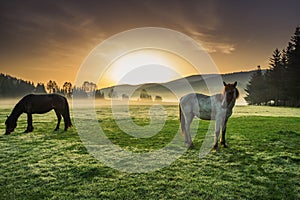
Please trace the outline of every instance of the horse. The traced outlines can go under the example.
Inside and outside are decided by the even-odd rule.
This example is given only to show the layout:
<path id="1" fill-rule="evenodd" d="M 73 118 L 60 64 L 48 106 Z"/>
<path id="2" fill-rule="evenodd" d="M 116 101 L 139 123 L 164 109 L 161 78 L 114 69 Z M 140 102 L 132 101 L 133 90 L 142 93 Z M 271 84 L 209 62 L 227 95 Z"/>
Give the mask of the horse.
<path id="1" fill-rule="evenodd" d="M 72 125 L 69 112 L 69 106 L 66 98 L 58 94 L 30 94 L 25 96 L 16 104 L 11 113 L 7 118 L 5 122 L 6 128 L 5 136 L 14 131 L 17 125 L 17 121 L 22 113 L 27 113 L 27 128 L 23 133 L 28 133 L 33 131 L 32 118 L 32 114 L 43 114 L 48 112 L 54 109 L 57 117 L 58 121 L 55 131 L 59 130 L 60 121 L 63 116 L 64 120 L 64 129 L 66 132 L 68 128 L 73 126 Z"/>
<path id="2" fill-rule="evenodd" d="M 222 133 L 220 141 L 221 145 L 225 148 L 229 146 L 225 143 L 225 136 L 226 132 L 227 122 L 229 118 L 232 114 L 232 110 L 235 104 L 236 100 L 239 96 L 239 92 L 237 88 L 237 81 L 232 84 L 228 84 L 223 81 L 224 88 L 222 93 L 209 96 L 203 94 L 195 93 L 191 93 L 181 97 L 179 105 L 179 115 L 181 130 L 182 135 L 185 137 L 185 142 L 188 147 L 193 148 L 194 146 L 191 138 L 190 131 L 190 125 L 192 121 L 195 116 L 203 120 L 215 120 L 215 131 L 214 144 L 213 148 L 218 151 L 218 140 L 221 129 Z"/>

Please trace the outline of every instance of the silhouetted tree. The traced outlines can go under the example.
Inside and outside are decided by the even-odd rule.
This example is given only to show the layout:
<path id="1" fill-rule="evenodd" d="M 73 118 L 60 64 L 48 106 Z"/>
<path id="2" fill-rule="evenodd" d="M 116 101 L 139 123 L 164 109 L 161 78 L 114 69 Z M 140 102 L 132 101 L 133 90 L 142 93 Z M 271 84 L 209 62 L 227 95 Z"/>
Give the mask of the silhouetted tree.
<path id="1" fill-rule="evenodd" d="M 155 96 L 155 101 L 162 102 L 162 100 L 163 100 L 161 96 Z"/>
<path id="2" fill-rule="evenodd" d="M 88 97 L 87 94 L 82 87 L 78 87 L 74 86 L 72 91 L 73 97 L 78 98 L 84 98 Z"/>
<path id="3" fill-rule="evenodd" d="M 90 93 L 91 92 L 95 92 L 95 91 L 97 87 L 97 85 L 95 83 L 91 82 L 85 81 L 82 86 L 82 88 L 83 88 L 85 92 Z"/>
<path id="4" fill-rule="evenodd" d="M 104 92 L 103 92 L 100 90 L 96 90 L 95 93 L 95 98 L 102 99 L 104 98 Z"/>
<path id="5" fill-rule="evenodd" d="M 47 93 L 45 89 L 45 87 L 43 83 L 38 83 L 35 90 L 35 93 Z"/>
<path id="6" fill-rule="evenodd" d="M 249 82 L 246 87 L 245 91 L 247 92 L 247 97 L 246 95 L 245 99 L 250 105 L 257 105 L 266 104 L 268 100 L 268 99 L 266 96 L 267 91 L 267 87 L 264 75 L 263 75 L 260 65 L 259 67 L 258 65 L 257 70 L 252 76 Z"/>
<path id="7" fill-rule="evenodd" d="M 250 104 L 259 104 L 264 103 L 271 100 L 274 101 L 274 105 L 279 105 L 300 106 L 300 77 L 299 79 L 300 71 L 300 27 L 297 27 L 294 34 L 291 38 L 286 49 L 280 52 L 278 49 L 275 49 L 270 60 L 270 69 L 263 75 L 260 69 L 253 76 L 250 81 L 245 90 L 248 94 L 245 100 Z M 267 90 L 264 88 L 267 87 Z"/>
<path id="8" fill-rule="evenodd" d="M 65 96 L 66 95 L 67 97 L 71 97 L 72 93 L 72 86 L 71 82 L 65 82 L 62 89 Z"/>
<path id="9" fill-rule="evenodd" d="M 287 73 L 288 85 L 287 92 L 292 106 L 300 106 L 300 77 L 299 79 L 300 71 L 300 27 L 297 27 L 294 34 L 291 38 L 291 39 L 287 48 Z"/>
<path id="10" fill-rule="evenodd" d="M 47 89 L 49 92 L 50 93 L 54 93 L 58 92 L 59 89 L 57 83 L 54 81 L 50 80 L 47 84 Z"/>
<path id="11" fill-rule="evenodd" d="M 140 100 L 143 100 L 152 101 L 152 99 L 151 95 L 148 94 L 146 90 L 147 89 L 142 89 L 140 95 Z"/>
<path id="12" fill-rule="evenodd" d="M 286 75 L 286 55 L 284 55 L 284 51 L 282 52 L 283 54 L 276 48 L 271 58 L 270 59 L 270 69 L 266 74 L 266 82 L 268 85 L 268 95 L 269 100 L 274 100 L 274 105 L 278 106 L 279 105 L 284 105 L 286 100 L 286 90 L 287 80 L 285 79 Z"/>
<path id="13" fill-rule="evenodd" d="M 116 91 L 114 91 L 114 87 L 113 89 L 112 87 L 108 94 L 108 97 L 111 98 L 118 98 L 118 95 Z"/>

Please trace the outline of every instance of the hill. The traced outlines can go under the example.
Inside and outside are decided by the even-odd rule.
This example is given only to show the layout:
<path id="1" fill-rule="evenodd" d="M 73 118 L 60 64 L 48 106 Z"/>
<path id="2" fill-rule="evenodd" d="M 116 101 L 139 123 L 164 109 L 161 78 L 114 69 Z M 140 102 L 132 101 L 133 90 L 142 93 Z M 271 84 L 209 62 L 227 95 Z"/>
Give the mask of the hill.
<path id="1" fill-rule="evenodd" d="M 142 91 L 146 91 L 153 99 L 157 96 L 162 97 L 163 101 L 172 101 L 170 102 L 178 101 L 179 98 L 187 93 L 191 92 L 193 90 L 198 93 L 210 94 L 210 95 L 218 93 L 222 90 L 223 86 L 221 81 L 223 80 L 228 83 L 232 83 L 237 80 L 238 84 L 238 88 L 242 97 L 238 99 L 238 104 L 246 104 L 244 97 L 247 95 L 244 89 L 248 83 L 252 75 L 256 71 L 248 71 L 246 72 L 238 72 L 220 75 L 216 74 L 194 75 L 164 83 L 149 83 L 137 85 L 119 85 L 102 89 L 101 89 L 106 97 L 108 96 L 121 99 L 124 95 L 129 97 L 134 100 L 139 100 L 140 95 Z M 191 86 L 191 88 L 188 87 Z"/>

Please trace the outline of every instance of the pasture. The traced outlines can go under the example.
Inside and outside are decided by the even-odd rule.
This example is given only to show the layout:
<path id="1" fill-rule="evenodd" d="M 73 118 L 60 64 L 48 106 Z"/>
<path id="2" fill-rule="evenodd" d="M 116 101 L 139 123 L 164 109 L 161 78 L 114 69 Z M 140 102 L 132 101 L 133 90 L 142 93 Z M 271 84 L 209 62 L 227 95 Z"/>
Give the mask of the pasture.
<path id="1" fill-rule="evenodd" d="M 169 166 L 156 171 L 145 173 L 125 173 L 109 167 L 97 160 L 87 151 L 74 127 L 65 132 L 61 129 L 58 133 L 53 131 L 56 124 L 56 117 L 54 111 L 41 115 L 33 115 L 33 125 L 35 129 L 32 133 L 24 134 L 23 132 L 26 128 L 26 115 L 22 115 L 18 122 L 18 126 L 13 134 L 0 136 L 0 199 L 189 199 L 300 199 L 300 109 L 246 106 L 242 107 L 236 106 L 234 110 L 234 114 L 229 120 L 227 128 L 227 140 L 229 148 L 220 148 L 219 152 L 212 152 L 204 158 L 199 159 L 199 150 L 205 135 L 209 123 L 205 121 L 195 120 L 199 125 L 198 131 L 194 141 L 195 149 L 190 149 Z M 97 117 L 108 138 L 114 143 L 125 149 L 135 152 L 149 151 L 162 148 L 170 139 L 179 128 L 178 105 L 163 105 L 168 113 L 165 126 L 159 133 L 150 138 L 135 138 L 126 134 L 119 130 L 113 119 L 109 106 L 97 107 Z M 133 120 L 140 125 L 147 125 L 149 121 L 147 114 L 149 106 L 138 105 L 130 108 Z M 5 129 L 4 121 L 13 107 L 1 106 L 0 111 L 0 133 L 4 135 Z"/>

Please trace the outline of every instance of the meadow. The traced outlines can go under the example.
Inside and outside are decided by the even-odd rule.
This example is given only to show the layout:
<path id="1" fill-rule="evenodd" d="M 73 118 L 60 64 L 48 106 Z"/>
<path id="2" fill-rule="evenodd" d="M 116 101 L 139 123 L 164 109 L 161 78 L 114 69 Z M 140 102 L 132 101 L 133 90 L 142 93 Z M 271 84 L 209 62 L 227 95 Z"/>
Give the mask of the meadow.
<path id="1" fill-rule="evenodd" d="M 35 131 L 28 134 L 21 133 L 26 129 L 26 115 L 22 115 L 18 122 L 18 126 L 13 134 L 0 136 L 0 199 L 300 199 L 300 108 L 286 108 L 243 106 L 236 106 L 232 118 L 228 121 L 227 140 L 229 148 L 220 148 L 219 152 L 212 151 L 205 158 L 199 158 L 199 151 L 209 123 L 205 121 L 195 120 L 199 125 L 194 141 L 195 148 L 187 150 L 183 155 L 168 166 L 158 170 L 145 173 L 126 173 L 107 166 L 89 154 L 82 142 L 76 130 L 76 125 L 65 133 L 62 129 L 55 133 L 56 117 L 53 111 L 43 115 L 33 115 Z M 168 114 L 164 128 L 157 134 L 149 138 L 135 138 L 122 132 L 116 124 L 108 106 L 97 107 L 96 112 L 99 123 L 112 143 L 122 148 L 135 152 L 147 152 L 162 148 L 170 141 L 179 126 L 177 105 L 163 105 Z M 131 116 L 137 125 L 148 125 L 150 120 L 147 116 L 149 105 L 137 105 L 130 108 Z M 0 134 L 5 132 L 4 122 L 12 107 L 6 105 L 0 107 Z"/>

